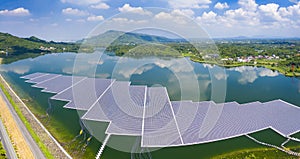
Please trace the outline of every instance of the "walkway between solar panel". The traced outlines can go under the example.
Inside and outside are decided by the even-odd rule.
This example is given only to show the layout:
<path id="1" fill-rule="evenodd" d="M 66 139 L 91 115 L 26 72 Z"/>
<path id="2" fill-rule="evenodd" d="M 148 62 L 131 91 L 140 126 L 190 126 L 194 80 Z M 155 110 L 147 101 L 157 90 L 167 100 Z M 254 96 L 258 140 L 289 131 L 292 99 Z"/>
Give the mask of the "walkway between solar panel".
<path id="1" fill-rule="evenodd" d="M 86 111 L 81 120 L 89 120 L 101 122 L 110 122 L 105 133 L 109 135 L 141 136 L 141 147 L 164 147 L 190 145 L 217 141 L 244 135 L 270 128 L 274 130 L 282 136 L 296 140 L 300 140 L 289 136 L 300 131 L 300 126 L 298 118 L 300 115 L 300 108 L 281 100 L 276 100 L 264 103 L 256 102 L 244 104 L 233 102 L 217 104 L 212 101 L 195 102 L 187 101 L 170 101 L 166 88 L 160 87 L 132 86 L 130 82 L 118 81 L 111 79 L 104 79 L 66 76 L 51 74 L 36 73 L 21 77 L 29 80 L 25 81 L 35 83 L 34 87 L 43 88 L 44 92 L 58 93 L 52 99 L 67 101 L 69 102 L 64 106 L 66 108 Z M 217 121 L 210 121 L 207 114 L 212 111 L 221 111 Z"/>

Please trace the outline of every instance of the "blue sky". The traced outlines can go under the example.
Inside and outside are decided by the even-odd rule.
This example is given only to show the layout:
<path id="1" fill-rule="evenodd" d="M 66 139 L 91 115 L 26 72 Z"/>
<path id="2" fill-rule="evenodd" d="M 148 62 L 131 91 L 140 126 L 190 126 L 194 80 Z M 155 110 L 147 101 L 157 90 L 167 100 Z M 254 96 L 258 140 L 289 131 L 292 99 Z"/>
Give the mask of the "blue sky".
<path id="1" fill-rule="evenodd" d="M 1 0 L 0 9 L 0 32 L 7 32 L 18 36 L 27 37 L 33 35 L 46 40 L 65 41 L 71 41 L 80 39 L 84 37 L 99 24 L 103 23 L 113 16 L 120 13 L 129 13 L 139 15 L 150 7 L 154 7 L 167 8 L 169 12 L 159 12 L 151 15 L 168 20 L 177 20 L 180 24 L 182 20 L 177 15 L 185 15 L 198 24 L 202 28 L 212 37 L 226 37 L 247 36 L 252 37 L 256 36 L 265 37 L 300 37 L 300 2 L 297 0 L 151 0 L 77 0 Z M 127 22 L 134 24 L 136 21 L 127 18 Z M 113 25 L 123 25 L 115 23 Z M 122 22 L 124 24 L 124 17 Z"/>

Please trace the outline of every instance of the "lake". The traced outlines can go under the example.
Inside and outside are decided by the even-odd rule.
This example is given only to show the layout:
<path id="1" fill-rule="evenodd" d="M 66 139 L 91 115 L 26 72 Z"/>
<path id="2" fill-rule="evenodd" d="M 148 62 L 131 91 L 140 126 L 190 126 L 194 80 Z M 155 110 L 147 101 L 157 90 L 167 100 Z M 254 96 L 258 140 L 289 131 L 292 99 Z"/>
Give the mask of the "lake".
<path id="1" fill-rule="evenodd" d="M 73 74 L 101 78 L 112 78 L 123 81 L 131 81 L 131 85 L 163 86 L 167 88 L 171 100 L 189 100 L 198 101 L 213 100 L 221 103 L 223 98 L 226 102 L 234 101 L 241 103 L 245 103 L 257 101 L 264 102 L 277 99 L 281 99 L 295 105 L 300 106 L 300 79 L 293 77 L 286 77 L 278 72 L 263 68 L 246 66 L 231 68 L 223 68 L 211 65 L 192 62 L 188 58 L 152 57 L 141 57 L 137 58 L 127 57 L 119 57 L 112 54 L 103 54 L 99 52 L 91 54 L 61 53 L 47 54 L 33 59 L 29 58 L 5 65 L 1 65 L 0 71 L 20 96 L 37 116 L 72 155 L 87 158 L 93 158 L 101 144 L 94 137 L 88 145 L 84 155 L 78 152 L 84 147 L 83 136 L 78 137 L 77 142 L 71 144 L 71 141 L 79 132 L 81 128 L 80 120 L 76 111 L 62 108 L 65 103 L 60 101 L 48 100 L 54 94 L 42 93 L 38 88 L 32 88 L 30 84 L 24 82 L 24 79 L 20 79 L 20 76 L 36 72 L 44 72 L 64 74 L 68 75 Z M 263 147 L 243 136 L 222 141 L 204 144 L 171 148 L 166 148 L 151 152 L 152 158 L 158 159 L 170 158 L 167 156 L 172 156 L 172 158 L 210 158 L 213 156 L 228 152 L 250 148 Z M 277 144 L 284 141 L 282 137 L 270 130 L 266 130 L 253 134 L 263 141 Z M 134 155 L 118 151 L 112 148 L 106 147 L 102 157 L 108 159 L 123 158 L 139 158 Z M 112 140 L 117 140 L 119 136 L 111 136 Z"/>

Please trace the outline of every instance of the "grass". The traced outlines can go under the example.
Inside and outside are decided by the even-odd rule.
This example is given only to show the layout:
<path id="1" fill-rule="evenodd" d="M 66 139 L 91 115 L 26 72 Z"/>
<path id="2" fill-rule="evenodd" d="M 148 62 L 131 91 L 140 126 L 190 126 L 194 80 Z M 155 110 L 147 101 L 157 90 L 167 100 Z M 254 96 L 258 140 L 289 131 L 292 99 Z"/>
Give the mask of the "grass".
<path id="1" fill-rule="evenodd" d="M 6 156 L 6 152 L 4 148 L 3 147 L 2 143 L 0 141 L 0 159 L 6 159 L 7 157 Z"/>
<path id="2" fill-rule="evenodd" d="M 226 158 L 235 159 L 274 159 L 298 159 L 298 157 L 290 155 L 287 154 L 276 149 L 270 148 L 260 148 L 256 149 L 252 149 L 236 151 L 231 153 L 224 154 L 217 156 L 216 156 L 211 159 L 228 159 Z M 291 150 L 297 151 L 298 150 L 299 152 L 299 147 Z"/>
<path id="3" fill-rule="evenodd" d="M 1 84 L 0 82 L 0 86 L 4 93 L 7 98 L 11 104 L 22 121 L 33 138 L 38 145 L 45 156 L 45 157 L 49 159 L 53 159 L 54 157 L 47 148 L 34 131 L 30 124 L 26 119 L 24 115 L 22 113 L 20 109 L 14 101 L 9 93 L 6 89 L 2 82 Z"/>

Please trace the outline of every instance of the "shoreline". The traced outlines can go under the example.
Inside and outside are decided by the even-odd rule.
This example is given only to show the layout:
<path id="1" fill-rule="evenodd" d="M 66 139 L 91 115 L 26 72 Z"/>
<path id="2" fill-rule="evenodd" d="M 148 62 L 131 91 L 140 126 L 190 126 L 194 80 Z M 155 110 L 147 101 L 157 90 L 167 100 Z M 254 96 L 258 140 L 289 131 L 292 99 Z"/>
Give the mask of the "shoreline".
<path id="1" fill-rule="evenodd" d="M 299 157 L 289 155 L 285 153 L 274 148 L 252 148 L 248 149 L 245 149 L 236 151 L 223 154 L 212 157 L 212 159 L 225 159 L 230 158 L 235 159 L 256 157 L 260 158 L 261 157 L 266 157 L 264 156 L 259 156 L 267 153 L 268 153 L 270 158 L 274 159 L 277 158 L 284 158 L 291 157 L 288 159 L 296 159 Z M 288 149 L 299 149 L 300 147 L 298 146 L 293 146 L 295 147 L 291 147 Z M 273 158 L 269 155 L 271 154 L 273 157 Z M 278 156 L 279 155 L 281 156 Z"/>
<path id="2" fill-rule="evenodd" d="M 262 67 L 269 69 L 273 71 L 277 71 L 283 75 L 287 77 L 300 77 L 300 72 L 285 72 L 287 71 L 283 68 L 276 66 L 272 66 L 272 64 L 267 64 L 259 63 L 255 64 L 249 63 L 243 63 L 225 64 L 221 64 L 214 61 L 208 61 L 202 60 L 197 57 L 189 55 L 185 55 L 182 57 L 188 57 L 191 61 L 204 64 L 208 64 L 220 66 L 220 67 L 231 68 L 245 66 Z"/>

